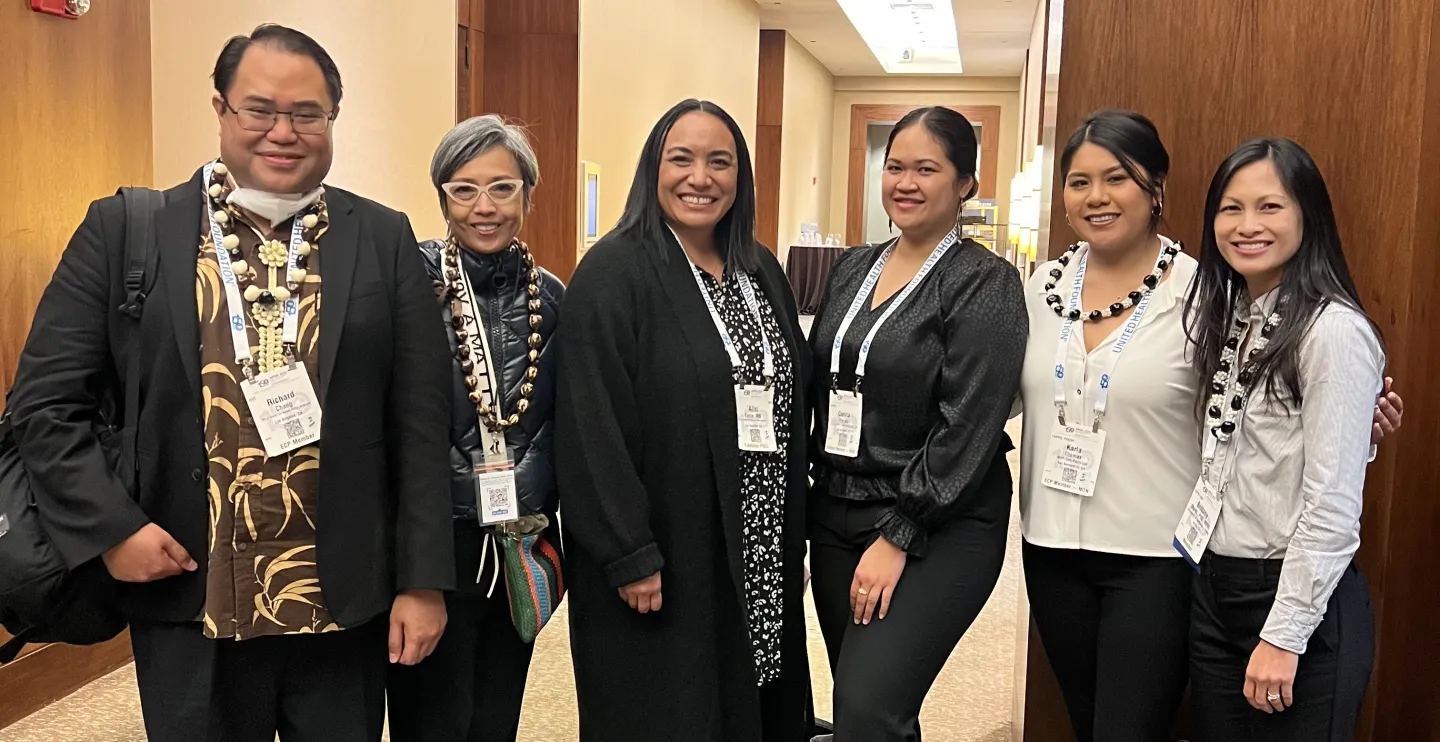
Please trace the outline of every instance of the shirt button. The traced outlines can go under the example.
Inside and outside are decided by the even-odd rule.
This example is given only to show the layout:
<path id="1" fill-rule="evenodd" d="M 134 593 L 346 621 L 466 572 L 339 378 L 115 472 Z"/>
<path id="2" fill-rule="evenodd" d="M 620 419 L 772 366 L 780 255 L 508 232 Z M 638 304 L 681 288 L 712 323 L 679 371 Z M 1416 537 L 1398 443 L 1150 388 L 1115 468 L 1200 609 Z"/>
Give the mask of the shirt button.
<path id="1" fill-rule="evenodd" d="M 248 551 L 249 547 L 248 543 L 241 542 L 236 545 L 236 550 L 241 553 Z"/>
<path id="2" fill-rule="evenodd" d="M 191 471 L 192 480 L 196 481 L 201 481 L 203 475 L 201 469 L 196 468 Z"/>

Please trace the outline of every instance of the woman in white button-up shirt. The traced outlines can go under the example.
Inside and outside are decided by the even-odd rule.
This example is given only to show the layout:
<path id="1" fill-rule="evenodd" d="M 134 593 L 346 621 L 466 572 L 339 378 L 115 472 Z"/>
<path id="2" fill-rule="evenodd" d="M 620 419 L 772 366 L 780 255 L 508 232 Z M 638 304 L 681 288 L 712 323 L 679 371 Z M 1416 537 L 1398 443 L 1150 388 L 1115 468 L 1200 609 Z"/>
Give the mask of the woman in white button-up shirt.
<path id="1" fill-rule="evenodd" d="M 1060 685 L 1078 740 L 1150 741 L 1169 733 L 1187 681 L 1191 569 L 1173 545 L 1175 529 L 1201 470 L 1201 426 L 1195 403 L 1202 385 L 1183 326 L 1184 305 L 1198 264 L 1182 252 L 1169 257 L 1172 242 L 1158 233 L 1169 161 L 1155 126 L 1133 112 L 1102 112 L 1090 118 L 1071 137 L 1060 158 L 1066 219 L 1083 243 L 1063 259 L 1041 265 L 1027 287 L 1030 334 L 1022 383 L 1024 418 L 1020 491 L 1027 591 L 1035 623 Z M 1376 437 L 1399 422 L 1398 396 L 1376 411 Z M 1093 449 L 1098 429 L 1105 439 L 1097 457 Z M 1103 387 L 1103 414 L 1097 414 Z"/>
<path id="2" fill-rule="evenodd" d="M 1382 389 L 1385 358 L 1377 328 L 1366 315 L 1348 270 L 1326 186 L 1312 157 L 1292 140 L 1272 139 L 1244 143 L 1219 167 L 1208 192 L 1198 280 L 1185 315 L 1205 389 L 1200 400 L 1206 418 L 1202 476 L 1190 510 L 1176 535 L 1188 553 L 1201 558 L 1192 596 L 1191 645 L 1197 740 L 1351 740 L 1373 663 L 1374 626 L 1366 583 L 1352 560 L 1359 544 L 1363 486 L 1370 449 L 1374 395 Z"/>

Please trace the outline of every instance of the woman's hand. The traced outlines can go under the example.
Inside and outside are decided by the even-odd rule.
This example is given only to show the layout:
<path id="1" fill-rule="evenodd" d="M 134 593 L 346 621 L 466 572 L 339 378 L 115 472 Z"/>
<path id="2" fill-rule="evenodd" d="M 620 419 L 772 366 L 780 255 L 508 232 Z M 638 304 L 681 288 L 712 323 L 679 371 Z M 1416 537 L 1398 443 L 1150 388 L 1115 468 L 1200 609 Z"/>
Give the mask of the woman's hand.
<path id="1" fill-rule="evenodd" d="M 1293 686 L 1298 665 L 1299 654 L 1279 648 L 1262 640 L 1252 654 L 1246 673 L 1244 693 L 1251 706 L 1267 714 L 1282 711 L 1293 704 Z"/>
<path id="2" fill-rule="evenodd" d="M 653 611 L 659 611 L 662 605 L 661 584 L 661 574 L 657 572 L 651 576 L 630 584 L 618 589 L 620 597 L 633 609 L 643 614 Z"/>
<path id="3" fill-rule="evenodd" d="M 1378 445 L 1385 436 L 1394 434 L 1401 425 L 1403 413 L 1403 401 L 1400 396 L 1392 391 L 1393 378 L 1386 377 L 1383 391 L 1377 401 L 1372 430 L 1371 445 Z"/>
<path id="4" fill-rule="evenodd" d="M 894 591 L 905 568 L 907 556 L 903 550 L 893 545 L 882 536 L 875 541 L 863 554 L 855 573 L 850 591 L 850 602 L 856 624 L 869 624 L 878 604 L 878 618 L 883 620 L 887 614 Z"/>

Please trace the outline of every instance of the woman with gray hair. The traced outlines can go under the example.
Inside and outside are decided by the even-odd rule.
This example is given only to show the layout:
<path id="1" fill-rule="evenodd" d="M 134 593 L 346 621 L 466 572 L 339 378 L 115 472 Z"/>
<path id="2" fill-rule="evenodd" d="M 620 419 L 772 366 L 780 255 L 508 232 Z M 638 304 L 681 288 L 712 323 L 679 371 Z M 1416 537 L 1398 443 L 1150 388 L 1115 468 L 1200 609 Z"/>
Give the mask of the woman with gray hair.
<path id="1" fill-rule="evenodd" d="M 448 226 L 448 237 L 420 244 L 441 304 L 437 319 L 445 322 L 454 358 L 450 459 L 458 589 L 446 597 L 449 623 L 433 654 L 415 667 L 393 668 L 388 688 L 391 740 L 427 740 L 514 741 L 517 731 L 534 637 L 563 595 L 555 521 L 557 503 L 551 453 L 555 376 L 549 340 L 554 336 L 564 285 L 537 264 L 519 235 L 538 180 L 538 164 L 525 132 L 492 114 L 463 121 L 442 139 L 430 170 Z"/>

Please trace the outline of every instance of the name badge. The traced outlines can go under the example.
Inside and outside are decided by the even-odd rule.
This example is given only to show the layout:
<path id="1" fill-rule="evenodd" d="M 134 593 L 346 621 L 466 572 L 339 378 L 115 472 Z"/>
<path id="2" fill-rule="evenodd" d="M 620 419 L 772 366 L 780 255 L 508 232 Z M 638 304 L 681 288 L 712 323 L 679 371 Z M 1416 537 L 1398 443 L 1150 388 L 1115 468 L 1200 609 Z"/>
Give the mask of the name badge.
<path id="1" fill-rule="evenodd" d="M 1052 432 L 1046 456 L 1042 482 L 1045 486 L 1084 497 L 1093 497 L 1106 439 L 1105 431 L 1095 431 L 1069 426 L 1057 426 Z"/>
<path id="2" fill-rule="evenodd" d="M 319 402 L 303 363 L 296 363 L 241 381 L 241 388 L 268 457 L 275 457 L 320 440 L 321 412 Z"/>
<path id="3" fill-rule="evenodd" d="M 772 453 L 778 451 L 775 432 L 774 409 L 774 390 L 763 386 L 751 385 L 740 385 L 735 388 L 735 395 L 740 451 Z"/>
<path id="4" fill-rule="evenodd" d="M 492 525 L 515 520 L 521 517 L 519 506 L 514 463 L 507 451 L 498 455 L 487 455 L 478 451 L 472 456 L 473 476 L 478 516 L 482 525 Z"/>
<path id="5" fill-rule="evenodd" d="M 1217 525 L 1222 506 L 1222 496 L 1202 476 L 1197 483 L 1187 504 L 1174 536 L 1173 546 L 1190 563 L 1193 568 L 1199 571 L 1199 562 Z"/>
<path id="6" fill-rule="evenodd" d="M 861 431 L 863 404 L 863 396 L 851 391 L 833 390 L 829 394 L 826 452 L 835 455 L 853 458 L 858 455 Z"/>

